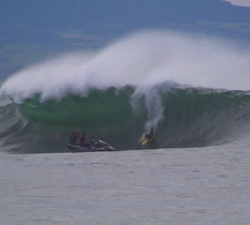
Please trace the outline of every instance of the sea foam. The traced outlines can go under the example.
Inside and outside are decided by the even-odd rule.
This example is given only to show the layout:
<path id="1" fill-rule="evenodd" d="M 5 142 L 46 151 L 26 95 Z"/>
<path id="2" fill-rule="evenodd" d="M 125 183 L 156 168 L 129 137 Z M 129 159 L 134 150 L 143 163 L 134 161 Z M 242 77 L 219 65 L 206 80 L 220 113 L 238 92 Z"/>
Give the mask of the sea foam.
<path id="1" fill-rule="evenodd" d="M 211 88 L 220 88 L 234 90 L 250 90 L 250 78 L 249 74 L 250 68 L 250 54 L 238 48 L 231 41 L 213 38 L 209 38 L 199 35 L 194 35 L 162 30 L 151 30 L 147 31 L 138 32 L 115 41 L 109 45 L 97 51 L 88 51 L 84 50 L 77 52 L 71 52 L 43 62 L 32 65 L 14 74 L 5 81 L 1 89 L 1 95 L 16 96 L 22 99 L 29 98 L 36 94 L 41 94 L 41 101 L 52 98 L 60 99 L 64 97 L 68 94 L 75 94 L 84 96 L 88 94 L 89 90 L 94 88 L 104 90 L 110 87 L 115 87 L 119 88 L 127 85 L 131 85 L 137 87 L 137 92 L 150 90 L 150 87 L 163 82 L 176 82 L 181 85 L 197 86 Z"/>

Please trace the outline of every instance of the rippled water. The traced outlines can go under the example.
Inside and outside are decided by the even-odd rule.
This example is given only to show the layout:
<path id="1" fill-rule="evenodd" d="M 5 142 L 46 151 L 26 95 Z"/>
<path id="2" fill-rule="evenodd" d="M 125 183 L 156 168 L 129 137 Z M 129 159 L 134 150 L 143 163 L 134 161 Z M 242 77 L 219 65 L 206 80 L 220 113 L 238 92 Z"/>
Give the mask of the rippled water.
<path id="1" fill-rule="evenodd" d="M 241 224 L 248 225 L 250 220 L 250 165 L 249 146 L 238 145 L 224 146 L 218 147 L 152 150 L 94 153 L 71 153 L 18 155 L 14 154 L 0 153 L 0 179 L 1 183 L 0 194 L 0 224 L 66 224 L 109 224 L 179 224 L 225 224 L 230 225 Z"/>

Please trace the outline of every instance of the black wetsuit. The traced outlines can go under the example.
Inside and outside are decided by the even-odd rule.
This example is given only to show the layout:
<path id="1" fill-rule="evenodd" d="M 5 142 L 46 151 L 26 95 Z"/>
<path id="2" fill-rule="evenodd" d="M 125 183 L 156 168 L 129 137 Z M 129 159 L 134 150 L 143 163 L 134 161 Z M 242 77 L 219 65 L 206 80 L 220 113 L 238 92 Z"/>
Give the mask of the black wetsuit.
<path id="1" fill-rule="evenodd" d="M 153 134 L 154 134 L 153 127 L 151 128 L 149 133 L 145 135 L 145 138 L 150 139 L 152 138 Z"/>

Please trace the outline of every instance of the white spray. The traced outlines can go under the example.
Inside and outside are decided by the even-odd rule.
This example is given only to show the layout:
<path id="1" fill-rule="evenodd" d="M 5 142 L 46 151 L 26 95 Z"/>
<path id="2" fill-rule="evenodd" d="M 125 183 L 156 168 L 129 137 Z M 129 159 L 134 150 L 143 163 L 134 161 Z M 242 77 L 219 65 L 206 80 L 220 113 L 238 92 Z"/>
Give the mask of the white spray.
<path id="1" fill-rule="evenodd" d="M 68 94 L 77 94 L 86 96 L 91 88 L 103 89 L 104 90 L 109 87 L 122 87 L 128 85 L 132 85 L 137 88 L 136 93 L 143 91 L 147 99 L 148 117 L 149 123 L 157 124 L 163 116 L 160 99 L 155 91 L 151 88 L 146 88 L 167 81 L 171 81 L 185 85 L 238 90 L 250 90 L 250 54 L 233 47 L 229 41 L 212 39 L 199 36 L 183 34 L 164 30 L 159 31 L 150 31 L 140 32 L 122 39 L 96 52 L 87 52 L 69 53 L 52 60 L 49 60 L 29 67 L 15 74 L 5 81 L 1 89 L 1 94 L 21 99 L 32 97 L 34 94 L 41 93 L 41 102 L 51 98 L 61 99 Z"/>

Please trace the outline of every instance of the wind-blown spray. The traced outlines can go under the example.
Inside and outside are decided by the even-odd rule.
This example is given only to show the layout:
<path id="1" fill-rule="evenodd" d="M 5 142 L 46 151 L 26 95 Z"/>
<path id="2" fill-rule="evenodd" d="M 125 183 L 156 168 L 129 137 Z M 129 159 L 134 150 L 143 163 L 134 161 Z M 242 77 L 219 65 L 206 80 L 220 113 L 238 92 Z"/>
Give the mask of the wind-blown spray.
<path id="1" fill-rule="evenodd" d="M 246 91 L 250 89 L 249 63 L 250 59 L 249 53 L 238 48 L 230 41 L 168 31 L 157 30 L 140 32 L 121 39 L 104 48 L 94 52 L 89 51 L 75 52 L 65 54 L 54 59 L 33 65 L 16 73 L 4 82 L 1 88 L 1 96 L 7 96 L 18 104 L 17 109 L 29 122 L 23 132 L 37 131 L 40 141 L 49 145 L 53 143 L 61 149 L 67 142 L 67 134 L 74 128 L 83 129 L 96 138 L 103 138 L 119 149 L 139 148 L 138 139 L 144 131 L 153 127 L 158 130 L 155 138 L 158 144 L 156 147 L 174 147 L 201 146 L 222 143 L 229 139 L 228 133 L 231 129 L 223 118 L 230 119 L 232 126 L 237 127 L 237 134 L 243 125 L 243 114 L 245 123 L 249 120 L 245 113 L 248 109 L 248 95 Z M 53 141 L 49 139 L 44 142 L 44 136 L 48 137 L 50 133 L 56 131 Z M 236 103 L 237 96 L 241 96 L 239 106 Z M 220 98 L 220 104 L 216 103 Z"/>

